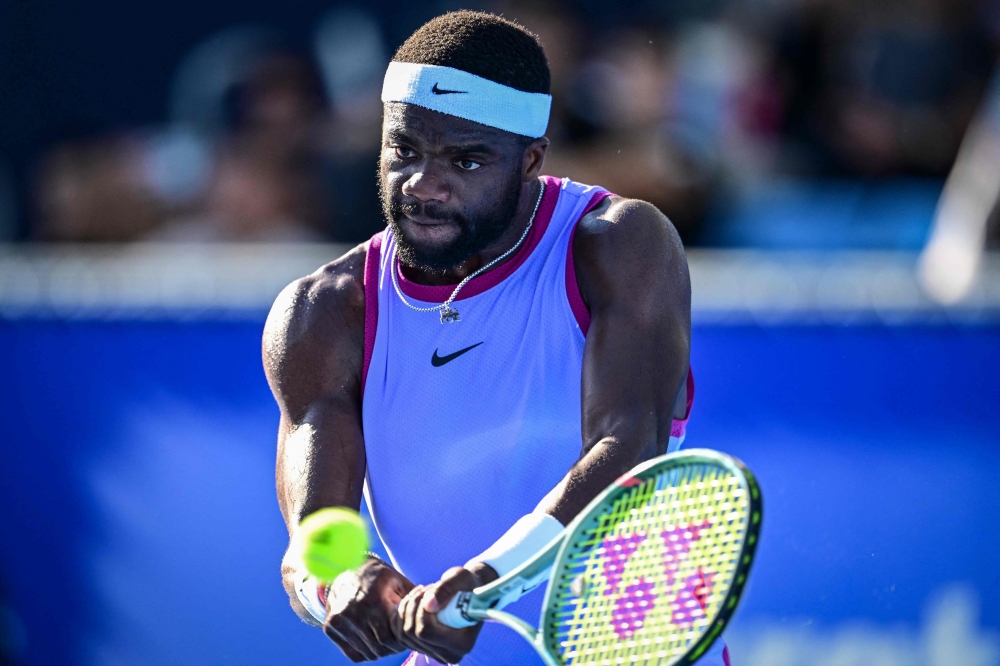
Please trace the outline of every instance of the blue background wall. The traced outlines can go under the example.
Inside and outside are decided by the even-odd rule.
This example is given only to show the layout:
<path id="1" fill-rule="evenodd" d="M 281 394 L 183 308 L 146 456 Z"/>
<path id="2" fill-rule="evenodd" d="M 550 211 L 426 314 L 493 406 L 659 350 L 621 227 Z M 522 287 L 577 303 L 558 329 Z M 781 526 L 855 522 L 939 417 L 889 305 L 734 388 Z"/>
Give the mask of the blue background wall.
<path id="1" fill-rule="evenodd" d="M 346 663 L 320 633 L 300 623 L 289 610 L 277 573 L 286 535 L 274 497 L 273 462 L 277 412 L 259 366 L 260 319 L 227 322 L 95 322 L 25 321 L 0 323 L 0 534 L 0 583 L 24 625 L 25 664 L 213 664 Z M 726 450 L 742 458 L 758 473 L 765 491 L 765 534 L 749 592 L 738 616 L 741 623 L 799 618 L 829 624 L 858 620 L 914 628 L 927 598 L 948 582 L 969 582 L 983 603 L 981 625 L 1000 630 L 1000 523 L 995 515 L 1000 504 L 1000 327 L 804 326 L 700 326 L 695 328 L 693 358 L 698 390 L 688 444 Z"/>

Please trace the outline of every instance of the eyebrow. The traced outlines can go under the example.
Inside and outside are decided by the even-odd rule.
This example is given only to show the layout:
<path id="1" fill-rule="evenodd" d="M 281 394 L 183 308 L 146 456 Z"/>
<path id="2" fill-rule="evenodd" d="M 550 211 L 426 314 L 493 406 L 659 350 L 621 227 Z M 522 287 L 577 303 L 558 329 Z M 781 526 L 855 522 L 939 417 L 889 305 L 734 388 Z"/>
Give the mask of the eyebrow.
<path id="1" fill-rule="evenodd" d="M 445 154 L 454 155 L 467 155 L 472 154 L 495 155 L 500 152 L 496 147 L 483 142 L 479 143 L 462 145 L 449 145 L 444 147 L 441 152 Z M 403 130 L 397 129 L 391 129 L 387 131 L 387 139 L 391 141 L 398 141 L 414 146 L 420 143 Z"/>
<path id="2" fill-rule="evenodd" d="M 445 147 L 444 152 L 451 154 L 494 154 L 498 152 L 495 147 L 483 143 L 475 144 L 460 146 L 449 146 Z"/>
<path id="3" fill-rule="evenodd" d="M 392 140 L 399 141 L 412 144 L 416 142 L 406 133 L 407 132 L 397 129 L 389 129 L 387 132 L 387 139 Z"/>

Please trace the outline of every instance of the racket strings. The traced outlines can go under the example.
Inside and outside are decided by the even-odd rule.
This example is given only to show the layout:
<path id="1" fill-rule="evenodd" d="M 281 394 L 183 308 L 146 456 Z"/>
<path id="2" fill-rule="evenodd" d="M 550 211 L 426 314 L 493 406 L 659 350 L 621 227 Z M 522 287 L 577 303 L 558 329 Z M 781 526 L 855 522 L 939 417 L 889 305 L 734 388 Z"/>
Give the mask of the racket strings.
<path id="1" fill-rule="evenodd" d="M 565 664 L 669 664 L 683 655 L 707 632 L 726 597 L 738 566 L 748 525 L 749 501 L 743 479 L 723 466 L 703 463 L 675 466 L 624 491 L 578 538 L 555 581 L 556 609 L 545 628 L 547 643 L 561 655 Z"/>

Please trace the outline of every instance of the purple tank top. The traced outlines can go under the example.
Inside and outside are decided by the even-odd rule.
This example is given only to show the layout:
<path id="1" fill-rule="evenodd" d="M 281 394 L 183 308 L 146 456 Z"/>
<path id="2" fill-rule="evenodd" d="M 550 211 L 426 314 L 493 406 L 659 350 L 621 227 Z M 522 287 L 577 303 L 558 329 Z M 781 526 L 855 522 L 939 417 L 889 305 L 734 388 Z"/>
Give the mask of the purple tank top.
<path id="1" fill-rule="evenodd" d="M 590 318 L 576 283 L 571 241 L 578 220 L 609 196 L 604 189 L 544 176 L 545 191 L 534 222 L 522 248 L 504 264 L 468 282 L 455 301 L 461 321 L 442 324 L 436 312 L 416 312 L 405 305 L 396 293 L 388 270 L 398 270 L 394 239 L 389 229 L 372 238 L 366 260 L 365 285 L 366 309 L 362 412 L 367 461 L 365 496 L 377 531 L 395 566 L 415 583 L 434 583 L 448 567 L 460 565 L 487 548 L 519 518 L 532 510 L 580 458 L 582 447 L 581 416 L 581 376 L 585 337 Z M 531 648 L 511 631 L 488 623 L 464 664 L 541 663 Z M 398 271 L 399 286 L 411 304 L 423 307 L 444 303 L 455 286 L 426 286 L 409 281 Z M 533 623 L 537 622 L 542 594 L 528 595 L 507 609 Z M 677 448 L 686 421 L 675 421 L 669 448 Z M 689 402 L 694 392 L 689 378 Z"/>

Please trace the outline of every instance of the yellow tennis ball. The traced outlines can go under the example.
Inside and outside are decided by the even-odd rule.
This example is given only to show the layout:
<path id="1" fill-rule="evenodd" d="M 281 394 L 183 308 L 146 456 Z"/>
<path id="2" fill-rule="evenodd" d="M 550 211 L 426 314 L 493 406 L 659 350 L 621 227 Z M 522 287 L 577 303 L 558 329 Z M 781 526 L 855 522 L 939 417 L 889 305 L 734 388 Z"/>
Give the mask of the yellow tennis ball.
<path id="1" fill-rule="evenodd" d="M 366 560 L 369 543 L 366 526 L 357 512 L 345 507 L 334 507 L 319 510 L 302 520 L 299 529 L 301 559 L 308 572 L 317 579 L 326 582 L 332 581 L 343 572 L 360 566 Z"/>

